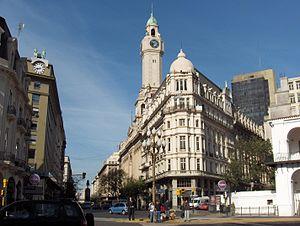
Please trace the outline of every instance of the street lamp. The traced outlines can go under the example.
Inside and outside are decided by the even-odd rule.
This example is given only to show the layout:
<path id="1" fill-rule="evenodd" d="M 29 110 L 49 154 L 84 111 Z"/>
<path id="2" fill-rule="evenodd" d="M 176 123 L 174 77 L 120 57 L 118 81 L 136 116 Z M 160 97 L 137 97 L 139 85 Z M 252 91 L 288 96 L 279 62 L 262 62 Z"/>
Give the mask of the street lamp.
<path id="1" fill-rule="evenodd" d="M 155 167 L 156 157 L 159 152 L 160 148 L 165 148 L 166 144 L 165 142 L 162 138 L 162 134 L 161 130 L 156 130 L 154 127 L 152 130 L 148 129 L 148 130 L 145 135 L 146 135 L 146 139 L 142 142 L 142 147 L 151 154 L 152 160 L 152 179 L 153 177 L 152 186 L 152 201 L 155 206 L 156 187 L 155 186 Z"/>

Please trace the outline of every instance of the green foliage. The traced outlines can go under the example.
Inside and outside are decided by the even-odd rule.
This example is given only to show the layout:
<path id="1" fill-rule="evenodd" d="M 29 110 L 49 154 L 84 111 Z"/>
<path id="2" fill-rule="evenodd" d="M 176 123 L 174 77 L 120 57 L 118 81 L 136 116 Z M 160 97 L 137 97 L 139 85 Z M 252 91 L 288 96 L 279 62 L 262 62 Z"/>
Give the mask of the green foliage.
<path id="1" fill-rule="evenodd" d="M 135 199 L 138 195 L 142 195 L 144 194 L 147 187 L 146 186 L 145 182 L 142 180 L 129 179 L 124 185 L 122 189 L 121 190 L 122 195 L 126 197 L 135 197 Z"/>
<path id="2" fill-rule="evenodd" d="M 259 188 L 264 185 L 262 183 L 262 178 L 266 177 L 269 183 L 272 184 L 274 177 L 274 170 L 265 164 L 272 158 L 272 147 L 270 142 L 268 139 L 267 141 L 257 137 L 250 137 L 252 138 L 238 140 L 235 145 L 234 148 L 229 151 L 229 159 L 230 161 L 227 168 L 227 171 L 224 176 L 225 180 L 229 181 L 233 190 L 243 190 L 247 188 L 252 182 Z"/>
<path id="3" fill-rule="evenodd" d="M 99 191 L 100 195 L 102 193 L 111 193 L 112 196 L 117 197 L 118 197 L 120 193 L 120 189 L 122 188 L 122 184 L 125 176 L 125 172 L 123 170 L 119 169 L 115 170 L 113 170 L 109 171 L 106 175 L 103 175 L 100 179 L 101 190 Z"/>

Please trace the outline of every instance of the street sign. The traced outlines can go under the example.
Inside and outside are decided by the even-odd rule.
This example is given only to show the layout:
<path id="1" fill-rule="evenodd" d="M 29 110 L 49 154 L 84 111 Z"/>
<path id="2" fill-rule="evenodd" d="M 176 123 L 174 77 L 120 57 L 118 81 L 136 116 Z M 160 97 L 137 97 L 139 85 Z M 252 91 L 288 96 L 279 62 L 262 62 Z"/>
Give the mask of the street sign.
<path id="1" fill-rule="evenodd" d="M 38 185 L 40 181 L 40 179 L 39 175 L 34 173 L 35 174 L 33 174 L 29 177 L 29 181 L 31 185 Z"/>
<path id="2" fill-rule="evenodd" d="M 218 186 L 221 191 L 224 191 L 226 189 L 227 185 L 225 180 L 221 180 L 218 182 Z"/>

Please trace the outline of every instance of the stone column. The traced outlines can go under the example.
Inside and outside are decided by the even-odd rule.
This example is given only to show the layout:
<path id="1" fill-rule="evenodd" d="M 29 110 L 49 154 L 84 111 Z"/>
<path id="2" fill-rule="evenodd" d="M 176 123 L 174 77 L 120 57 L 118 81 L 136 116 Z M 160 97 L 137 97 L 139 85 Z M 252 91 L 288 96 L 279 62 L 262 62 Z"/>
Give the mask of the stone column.
<path id="1" fill-rule="evenodd" d="M 177 187 L 177 179 L 172 179 L 172 207 L 173 209 L 177 209 L 177 197 L 176 193 Z"/>

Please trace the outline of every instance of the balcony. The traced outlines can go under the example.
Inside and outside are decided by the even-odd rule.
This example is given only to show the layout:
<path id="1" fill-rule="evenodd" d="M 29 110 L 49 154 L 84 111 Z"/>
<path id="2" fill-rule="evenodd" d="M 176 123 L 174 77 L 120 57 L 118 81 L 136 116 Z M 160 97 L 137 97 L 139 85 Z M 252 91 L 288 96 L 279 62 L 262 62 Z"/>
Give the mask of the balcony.
<path id="1" fill-rule="evenodd" d="M 284 162 L 291 161 L 300 160 L 300 154 L 299 152 L 295 153 L 288 153 L 284 152 L 282 153 L 275 153 L 274 158 L 274 162 Z"/>
<path id="2" fill-rule="evenodd" d="M 18 118 L 17 123 L 17 128 L 23 133 L 25 133 L 27 130 L 27 125 L 26 121 L 22 118 Z"/>
<path id="3" fill-rule="evenodd" d="M 9 105 L 7 109 L 7 116 L 9 120 L 15 120 L 16 118 L 16 110 L 15 106 L 11 105 Z"/>

